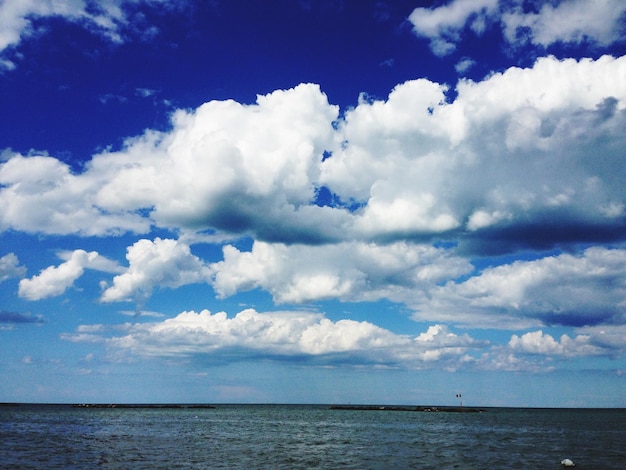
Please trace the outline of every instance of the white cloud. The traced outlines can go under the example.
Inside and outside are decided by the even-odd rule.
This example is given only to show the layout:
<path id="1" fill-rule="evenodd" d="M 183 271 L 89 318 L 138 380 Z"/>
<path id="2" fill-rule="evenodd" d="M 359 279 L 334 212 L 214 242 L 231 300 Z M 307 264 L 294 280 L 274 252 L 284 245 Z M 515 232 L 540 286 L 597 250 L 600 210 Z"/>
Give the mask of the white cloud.
<path id="1" fill-rule="evenodd" d="M 502 14 L 502 20 L 504 33 L 509 42 L 514 43 L 520 40 L 527 40 L 536 45 L 540 45 L 546 47 L 557 42 L 570 43 L 579 43 L 586 41 L 605 46 L 622 39 L 622 21 L 626 12 L 626 4 L 621 0 L 568 0 L 555 3 L 557 4 L 543 3 L 539 11 L 525 13 L 518 9 Z"/>
<path id="2" fill-rule="evenodd" d="M 434 8 L 416 8 L 409 17 L 409 21 L 413 24 L 415 33 L 419 36 L 431 39 L 431 49 L 437 56 L 444 56 L 454 51 L 460 39 L 460 35 L 466 24 L 470 22 L 470 27 L 478 34 L 482 34 L 490 18 L 497 10 L 498 0 L 455 0 L 451 3 Z"/>
<path id="3" fill-rule="evenodd" d="M 69 22 L 77 23 L 89 31 L 103 36 L 115 43 L 124 42 L 125 33 L 131 32 L 141 38 L 148 38 L 159 32 L 155 26 L 143 25 L 138 29 L 132 23 L 133 18 L 127 17 L 125 6 L 145 3 L 149 5 L 159 4 L 159 8 L 166 8 L 174 10 L 180 7 L 181 1 L 174 5 L 162 0 L 4 0 L 0 5 L 0 53 L 10 47 L 16 46 L 24 39 L 37 33 L 33 25 L 33 19 L 52 17 L 60 17 Z M 8 68 L 14 68 L 14 64 Z"/>
<path id="4" fill-rule="evenodd" d="M 50 157 L 24 157 L 16 155 L 0 167 L 0 227 L 27 231 L 66 234 L 100 235 L 128 231 L 145 233 L 154 222 L 165 227 L 180 227 L 192 230 L 210 228 L 237 233 L 256 231 L 266 238 L 278 237 L 297 238 L 310 233 L 318 238 L 322 220 L 339 219 L 338 210 L 308 205 L 315 196 L 315 183 L 324 150 L 332 146 L 334 139 L 332 124 L 338 113 L 337 106 L 331 106 L 317 85 L 301 85 L 295 88 L 258 97 L 256 105 L 242 105 L 233 101 L 209 102 L 192 112 L 178 111 L 173 118 L 173 130 L 168 134 L 149 132 L 135 139 L 129 139 L 123 151 L 96 155 L 80 175 L 72 175 L 67 165 Z M 327 224 L 328 230 L 335 238 L 341 230 L 340 224 Z M 148 210 L 151 217 L 141 217 Z"/>
<path id="5" fill-rule="evenodd" d="M 62 17 L 72 22 L 86 22 L 90 27 L 94 27 L 101 31 L 115 41 L 120 41 L 118 29 L 120 23 L 125 21 L 121 8 L 122 1 L 112 1 L 92 2 L 91 6 L 97 6 L 97 13 L 92 13 L 94 9 L 88 9 L 86 0 L 4 0 L 0 5 L 0 51 L 19 43 L 22 38 L 33 34 L 32 25 L 32 19 L 38 17 L 46 17 L 53 16 Z"/>
<path id="6" fill-rule="evenodd" d="M 622 324 L 623 325 L 612 325 L 608 327 L 604 325 L 600 326 L 586 327 L 577 329 L 577 332 L 589 338 L 589 343 L 594 346 L 608 351 L 610 355 L 616 356 L 623 353 L 626 348 L 626 325 Z"/>
<path id="7" fill-rule="evenodd" d="M 26 268 L 22 266 L 19 266 L 19 261 L 17 256 L 13 253 L 8 253 L 0 258 L 0 282 L 6 281 L 6 280 L 11 278 L 22 277 L 26 272 Z"/>
<path id="8" fill-rule="evenodd" d="M 431 8 L 417 7 L 409 17 L 416 35 L 429 39 L 432 52 L 440 57 L 453 53 L 468 26 L 478 37 L 495 23 L 501 27 L 506 40 L 513 46 L 528 42 L 538 46 L 547 47 L 556 43 L 580 43 L 584 41 L 603 46 L 607 46 L 622 39 L 622 22 L 626 7 L 622 0 L 558 0 L 554 2 L 536 2 L 537 10 L 529 11 L 524 9 L 534 5 L 526 3 L 523 7 L 520 1 L 476 0 L 453 0 L 447 4 Z"/>
<path id="9" fill-rule="evenodd" d="M 443 356 L 451 355 L 459 358 L 463 362 L 471 362 L 465 355 L 470 347 L 479 345 L 481 343 L 473 339 L 467 334 L 460 336 L 451 332 L 447 326 L 443 325 L 434 325 L 429 327 L 427 331 L 417 336 L 414 340 L 415 344 L 418 344 L 420 348 L 425 350 L 421 357 L 425 361 L 439 361 Z M 486 343 L 481 344 L 486 345 Z"/>
<path id="10" fill-rule="evenodd" d="M 567 335 L 562 335 L 558 341 L 548 334 L 544 334 L 542 330 L 527 333 L 521 336 L 513 335 L 507 346 L 515 352 L 526 354 L 553 356 L 564 356 L 568 357 L 579 356 L 587 356 L 600 354 L 605 352 L 603 350 L 591 344 L 589 336 L 581 335 L 571 338 Z"/>
<path id="11" fill-rule="evenodd" d="M 85 268 L 93 269 L 101 271 L 112 272 L 119 270 L 115 263 L 103 257 L 94 251 L 90 252 L 83 250 L 76 250 L 70 253 L 66 252 L 60 253 L 60 257 L 67 260 L 58 266 L 51 266 L 42 270 L 39 274 L 29 279 L 22 279 L 19 284 L 19 289 L 18 293 L 20 297 L 30 300 L 38 300 L 63 294 L 77 279 L 83 275 Z"/>
<path id="12" fill-rule="evenodd" d="M 625 171 L 619 148 L 623 148 L 626 99 L 626 84 L 620 77 L 626 74 L 626 58 L 604 57 L 598 60 L 560 60 L 550 57 L 540 59 L 532 69 L 513 68 L 479 82 L 463 80 L 457 86 L 458 95 L 453 103 L 445 102 L 445 88 L 424 79 L 397 85 L 386 101 L 361 102 L 354 110 L 348 111 L 340 129 L 344 138 L 343 147 L 322 163 L 322 181 L 344 201 L 359 200 L 365 206 L 354 215 L 354 230 L 359 236 L 393 238 L 444 232 L 463 227 L 473 230 L 492 230 L 498 227 L 514 227 L 518 224 L 532 224 L 540 231 L 556 224 L 621 226 L 624 203 L 622 179 L 615 177 Z M 614 219 L 608 214 L 620 214 Z"/>
<path id="13" fill-rule="evenodd" d="M 444 364 L 448 367 L 454 367 L 470 351 L 486 347 L 487 343 L 475 340 L 467 335 L 456 335 L 443 326 L 437 325 L 430 328 L 426 334 L 413 338 L 406 335 L 398 335 L 368 322 L 359 322 L 345 319 L 334 322 L 319 314 L 300 312 L 281 312 L 259 313 L 252 309 L 247 309 L 230 318 L 223 312 L 212 314 L 207 310 L 183 312 L 177 316 L 159 323 L 126 325 L 122 336 L 111 336 L 106 341 L 113 348 L 125 350 L 140 356 L 164 357 L 181 356 L 201 356 L 218 361 L 243 360 L 258 356 L 300 361 L 311 360 L 316 364 L 370 364 L 416 368 Z M 98 328 L 64 335 L 64 340 L 97 342 L 111 332 Z"/>
<path id="14" fill-rule="evenodd" d="M 456 70 L 458 74 L 463 75 L 475 65 L 476 65 L 476 61 L 468 57 L 463 57 L 455 66 L 455 70 Z"/>
<path id="15" fill-rule="evenodd" d="M 603 327 L 588 327 L 574 329 L 578 334 L 572 335 L 562 334 L 558 339 L 540 330 L 533 331 L 519 335 L 513 334 L 506 345 L 495 345 L 490 349 L 471 361 L 471 366 L 476 369 L 487 370 L 541 373 L 553 371 L 561 364 L 566 361 L 572 361 L 584 357 L 602 357 L 614 359 L 623 354 L 626 343 L 626 329 L 622 325 L 609 328 Z"/>
<path id="16" fill-rule="evenodd" d="M 530 261 L 520 261 L 487 269 L 463 282 L 449 282 L 432 290 L 427 300 L 418 306 L 414 318 L 418 320 L 436 320 L 460 324 L 490 327 L 527 327 L 533 325 L 547 325 L 558 324 L 578 327 L 601 324 L 623 324 L 626 318 L 626 250 L 595 247 L 587 249 L 581 256 L 567 254 Z"/>
<path id="17" fill-rule="evenodd" d="M 152 226 L 189 232 L 211 230 L 234 236 L 247 235 L 266 242 L 318 244 L 355 240 L 382 244 L 404 239 L 426 239 L 435 235 L 460 236 L 463 243 L 488 238 L 490 246 L 506 251 L 507 243 L 560 242 L 559 234 L 589 233 L 591 228 L 618 239 L 623 236 L 624 197 L 622 175 L 626 170 L 622 152 L 626 122 L 626 59 L 606 56 L 596 60 L 558 60 L 552 57 L 542 58 L 530 69 L 513 68 L 480 81 L 461 80 L 455 102 L 446 101 L 446 86 L 422 79 L 397 85 L 386 100 L 361 100 L 341 118 L 317 85 L 303 85 L 258 97 L 255 105 L 243 105 L 233 101 L 209 102 L 194 111 L 177 111 L 171 132 L 151 132 L 127 141 L 123 150 L 95 155 L 81 174 L 73 174 L 67 165 L 52 157 L 15 155 L 0 165 L 0 228 L 57 234 L 104 235 L 128 231 L 145 234 Z M 313 204 L 317 189 L 324 185 L 334 194 L 335 205 L 322 207 Z M 537 236 L 511 240 L 533 229 Z M 332 151 L 331 158 L 322 159 L 326 151 Z"/>
<path id="18" fill-rule="evenodd" d="M 189 246 L 171 239 L 163 239 L 157 238 L 153 241 L 143 239 L 138 241 L 128 248 L 126 257 L 129 262 L 129 268 L 123 273 L 114 277 L 112 286 L 107 288 L 102 295 L 101 300 L 105 302 L 139 300 L 149 297 L 155 287 L 165 287 L 174 288 L 193 283 L 208 282 L 212 273 L 210 268 L 203 263 L 199 258 L 191 253 Z"/>
<path id="19" fill-rule="evenodd" d="M 520 335 L 512 335 L 510 341 L 505 345 L 496 345 L 487 352 L 483 353 L 473 364 L 475 368 L 483 370 L 512 371 L 519 372 L 542 373 L 553 371 L 557 368 L 559 362 L 569 361 L 584 357 L 596 357 L 601 356 L 613 358 L 624 352 L 624 334 L 623 327 L 618 327 L 619 332 L 613 339 L 623 341 L 618 345 L 614 344 L 600 343 L 594 338 L 594 334 L 579 334 L 572 336 L 564 334 L 558 339 L 540 330 L 530 332 Z"/>
<path id="20" fill-rule="evenodd" d="M 21 36 L 30 25 L 30 21 L 26 16 L 37 14 L 48 14 L 54 8 L 52 3 L 34 0 L 5 0 L 0 6 L 0 40 L 0 50 L 4 50 L 8 46 L 18 43 Z M 61 3 L 60 8 L 67 7 Z"/>
<path id="21" fill-rule="evenodd" d="M 414 297 L 416 291 L 425 291 L 441 281 L 468 273 L 473 268 L 466 260 L 454 256 L 444 249 L 399 242 L 388 245 L 355 242 L 321 246 L 270 244 L 256 241 L 250 252 L 242 252 L 231 245 L 224 247 L 224 260 L 211 266 L 215 273 L 213 287 L 220 296 L 228 296 L 240 291 L 261 288 L 270 292 L 276 302 L 304 302 L 332 298 L 348 301 L 366 301 L 384 298 L 399 301 Z"/>
<path id="22" fill-rule="evenodd" d="M 82 235 L 93 235 L 116 234 L 126 231 L 144 233 L 150 228 L 150 221 L 124 209 L 115 212 L 105 209 L 95 203 L 95 192 L 107 177 L 108 173 L 98 174 L 92 171 L 82 175 L 75 175 L 71 173 L 68 165 L 52 157 L 46 156 L 24 156 L 17 154 L 0 166 L 0 184 L 4 186 L 0 190 L 0 229 L 5 230 L 11 227 L 22 231 L 61 234 L 78 233 Z M 114 163 L 112 158 L 109 162 L 113 167 Z"/>
<path id="23" fill-rule="evenodd" d="M 224 312 L 212 313 L 206 310 L 200 312 L 188 311 L 160 322 L 113 325 L 81 325 L 72 333 L 63 333 L 62 339 L 74 342 L 103 343 L 109 347 L 115 360 L 127 361 L 129 357 L 188 358 L 216 363 L 246 360 L 257 358 L 292 361 L 318 366 L 323 365 L 398 367 L 411 369 L 440 368 L 451 371 L 461 369 L 542 372 L 553 370 L 555 360 L 566 361 L 581 357 L 600 356 L 615 357 L 623 352 L 626 331 L 622 326 L 609 330 L 598 327 L 580 329 L 581 333 L 574 336 L 562 335 L 558 340 L 540 330 L 512 336 L 507 344 L 494 344 L 473 338 L 467 334 L 458 335 L 444 325 L 436 323 L 414 337 L 394 333 L 369 322 L 344 319 L 333 322 L 320 313 L 288 311 L 260 313 L 251 308 L 230 317 Z"/>

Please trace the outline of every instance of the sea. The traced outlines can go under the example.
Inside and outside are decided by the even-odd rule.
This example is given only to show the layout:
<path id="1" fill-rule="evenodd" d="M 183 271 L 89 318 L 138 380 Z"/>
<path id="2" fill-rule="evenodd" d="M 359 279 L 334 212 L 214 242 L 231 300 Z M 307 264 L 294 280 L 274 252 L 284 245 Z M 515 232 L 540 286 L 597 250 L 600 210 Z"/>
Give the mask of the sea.
<path id="1" fill-rule="evenodd" d="M 560 469 L 562 460 L 569 459 L 580 469 L 626 469 L 626 409 L 549 409 L 485 408 L 471 412 L 416 411 L 402 408 L 380 407 L 336 409 L 328 405 L 216 405 L 212 407 L 174 406 L 90 407 L 86 406 L 7 404 L 0 407 L 0 468 L 7 469 L 406 469 Z"/>

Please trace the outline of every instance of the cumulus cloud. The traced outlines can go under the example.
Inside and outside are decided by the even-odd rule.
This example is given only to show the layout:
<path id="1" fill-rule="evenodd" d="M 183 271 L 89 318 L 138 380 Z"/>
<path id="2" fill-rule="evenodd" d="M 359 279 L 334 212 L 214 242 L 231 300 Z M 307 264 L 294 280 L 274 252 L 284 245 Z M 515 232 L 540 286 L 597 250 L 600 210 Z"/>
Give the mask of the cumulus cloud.
<path id="1" fill-rule="evenodd" d="M 149 297 L 155 287 L 165 287 L 174 288 L 189 284 L 203 282 L 209 282 L 212 272 L 199 258 L 191 253 L 189 246 L 175 240 L 157 238 L 153 241 L 145 239 L 140 240 L 128 248 L 126 257 L 129 262 L 129 268 L 124 272 L 114 277 L 112 286 L 107 288 L 102 294 L 101 301 L 105 302 L 139 300 Z"/>
<path id="2" fill-rule="evenodd" d="M 452 367 L 471 351 L 485 348 L 487 343 L 476 340 L 467 335 L 457 335 L 444 326 L 436 325 L 420 336 L 413 338 L 406 335 L 398 335 L 368 322 L 359 322 L 345 319 L 334 322 L 320 314 L 301 312 L 279 312 L 259 313 L 252 309 L 247 309 L 230 318 L 223 312 L 213 314 L 206 310 L 199 312 L 188 311 L 159 323 L 126 325 L 122 335 L 112 335 L 106 340 L 110 347 L 127 351 L 135 355 L 157 357 L 177 357 L 203 356 L 216 361 L 228 361 L 243 360 L 259 356 L 276 359 L 312 362 L 317 365 L 342 363 L 357 365 L 399 366 L 411 368 L 419 368 L 441 364 Z M 64 335 L 64 339 L 72 341 L 102 341 L 103 335 L 112 334 L 104 328 L 87 328 L 86 330 Z"/>
<path id="3" fill-rule="evenodd" d="M 355 109 L 347 112 L 341 124 L 343 147 L 322 163 L 322 182 L 343 200 L 359 200 L 364 207 L 353 215 L 355 232 L 362 236 L 390 239 L 466 230 L 459 240 L 474 241 L 473 232 L 479 232 L 478 239 L 488 242 L 472 249 L 510 249 L 511 245 L 545 241 L 546 245 L 592 236 L 620 239 L 624 236 L 624 197 L 620 175 L 625 172 L 622 148 L 625 123 L 626 84 L 619 77 L 626 73 L 626 58 L 615 59 L 607 56 L 597 60 L 558 60 L 552 57 L 542 58 L 530 69 L 513 68 L 478 82 L 463 80 L 458 83 L 456 101 L 447 103 L 444 87 L 425 80 L 410 81 L 397 86 L 386 101 L 361 102 Z"/>
<path id="4" fill-rule="evenodd" d="M 514 47 L 528 42 L 544 48 L 556 43 L 577 43 L 586 42 L 606 46 L 622 40 L 623 29 L 622 22 L 626 7 L 621 0 L 559 0 L 555 2 L 538 2 L 534 4 L 520 1 L 476 0 L 454 0 L 444 5 L 428 8 L 420 7 L 415 9 L 409 17 L 417 36 L 429 39 L 432 52 L 439 56 L 446 56 L 454 51 L 468 29 L 479 36 L 494 25 L 500 26 L 505 39 Z"/>
<path id="5" fill-rule="evenodd" d="M 28 232 L 39 232 L 64 235 L 74 233 L 85 235 L 94 235 L 117 234 L 127 231 L 142 233 L 149 231 L 150 221 L 135 213 L 123 209 L 116 212 L 105 209 L 97 205 L 94 200 L 98 187 L 103 184 L 102 179 L 107 177 L 107 173 L 99 175 L 94 172 L 78 175 L 72 174 L 68 165 L 50 156 L 24 156 L 17 154 L 0 166 L 0 202 L 3 208 L 0 212 L 0 228 L 4 230 L 12 228 Z M 115 165 L 112 158 L 110 164 Z"/>
<path id="6" fill-rule="evenodd" d="M 57 266 L 50 266 L 44 269 L 37 275 L 29 279 L 22 279 L 19 284 L 18 296 L 30 300 L 38 300 L 63 294 L 67 289 L 73 285 L 75 281 L 83 275 L 85 268 L 108 272 L 114 272 L 119 271 L 117 264 L 103 257 L 94 251 L 90 252 L 83 250 L 76 250 L 72 252 L 61 252 L 59 257 L 67 259 L 66 261 Z"/>
<path id="7" fill-rule="evenodd" d="M 441 281 L 467 274 L 473 268 L 466 260 L 452 255 L 444 249 L 401 242 L 383 246 L 372 243 L 347 242 L 326 246 L 287 245 L 255 242 L 250 252 L 242 252 L 230 245 L 224 246 L 224 260 L 212 265 L 215 275 L 213 287 L 220 296 L 225 297 L 240 291 L 261 288 L 271 293 L 276 302 L 304 302 L 332 298 L 337 298 L 346 301 L 369 301 L 384 298 L 400 301 L 413 296 L 416 290 L 424 291 Z"/>
<path id="8" fill-rule="evenodd" d="M 565 254 L 530 261 L 521 261 L 486 269 L 479 274 L 461 282 L 449 282 L 432 290 L 428 299 L 419 306 L 414 318 L 420 320 L 436 319 L 458 324 L 499 327 L 527 327 L 533 325 L 561 325 L 579 327 L 603 324 L 622 325 L 626 319 L 626 249 L 587 248 L 580 256 Z M 544 346 L 548 345 L 549 338 L 542 338 Z M 526 339 L 536 339 L 536 333 Z"/>
<path id="9" fill-rule="evenodd" d="M 432 51 L 439 56 L 444 56 L 454 51 L 461 38 L 461 33 L 468 23 L 470 28 L 479 35 L 485 30 L 487 22 L 491 21 L 491 16 L 497 12 L 498 0 L 455 0 L 450 3 L 434 8 L 417 7 L 408 18 L 413 25 L 414 31 L 418 36 L 429 38 Z"/>
<path id="10" fill-rule="evenodd" d="M 591 344 L 589 336 L 581 335 L 571 338 L 567 335 L 563 334 L 558 341 L 548 334 L 544 334 L 542 330 L 527 333 L 521 336 L 513 335 L 509 341 L 508 346 L 511 350 L 525 354 L 530 354 L 552 356 L 587 356 L 600 354 L 604 351 Z"/>
<path id="11" fill-rule="evenodd" d="M 26 273 L 26 269 L 24 266 L 20 266 L 18 258 L 14 253 L 9 253 L 0 258 L 0 282 L 5 281 L 11 278 L 22 277 Z"/>
<path id="12" fill-rule="evenodd" d="M 22 230 L 66 234 L 100 235 L 128 231 L 145 233 L 154 222 L 163 227 L 180 227 L 192 230 L 211 228 L 237 234 L 253 232 L 266 239 L 290 239 L 338 237 L 341 230 L 341 215 L 331 208 L 308 205 L 314 199 L 319 165 L 325 150 L 334 142 L 332 123 L 337 116 L 337 106 L 331 106 L 317 85 L 301 85 L 295 88 L 258 97 L 256 105 L 242 105 L 233 101 L 209 102 L 192 112 L 178 111 L 173 118 L 173 130 L 169 133 L 149 132 L 135 139 L 130 139 L 122 151 L 95 156 L 81 175 L 71 175 L 68 165 L 50 157 L 13 157 L 0 167 L 0 201 L 3 207 L 0 219 L 1 228 L 13 227 Z M 328 234 L 319 233 L 322 226 L 328 227 Z M 324 225 L 320 222 L 329 220 L 337 223 Z"/>
<path id="13" fill-rule="evenodd" d="M 446 86 L 423 79 L 409 81 L 395 87 L 386 100 L 361 99 L 341 116 L 317 85 L 307 84 L 257 97 L 257 104 L 245 105 L 232 101 L 211 101 L 192 111 L 177 111 L 170 132 L 151 132 L 127 141 L 123 150 L 95 155 L 81 174 L 73 174 L 67 165 L 52 157 L 15 155 L 0 166 L 0 228 L 59 234 L 103 235 L 124 232 L 146 233 L 154 226 L 188 232 L 211 230 L 232 236 L 246 235 L 265 242 L 294 244 L 322 244 L 354 240 L 381 243 L 410 239 L 459 238 L 463 249 L 511 251 L 542 242 L 546 246 L 584 241 L 590 243 L 622 240 L 625 236 L 623 180 L 626 162 L 623 155 L 626 120 L 626 59 L 606 56 L 596 60 L 558 60 L 552 57 L 542 58 L 530 69 L 513 68 L 480 81 L 462 80 L 457 84 L 457 98 L 449 103 Z M 329 205 L 315 204 L 322 189 L 332 195 Z"/>
<path id="14" fill-rule="evenodd" d="M 626 342 L 626 331 L 623 326 L 617 326 L 608 330 L 603 327 L 595 327 L 577 328 L 574 336 L 563 334 L 558 339 L 540 330 L 533 331 L 520 335 L 512 335 L 507 345 L 495 345 L 488 351 L 484 353 L 471 364 L 474 368 L 485 370 L 490 370 L 541 373 L 555 370 L 559 363 L 583 357 L 599 357 L 616 358 L 623 353 Z"/>
<path id="15" fill-rule="evenodd" d="M 512 336 L 507 344 L 496 344 L 476 339 L 467 334 L 457 334 L 446 325 L 434 324 L 415 337 L 394 333 L 369 322 L 344 319 L 333 322 L 320 313 L 285 311 L 260 313 L 253 309 L 246 309 L 231 317 L 224 312 L 212 313 L 206 310 L 200 312 L 188 311 L 160 322 L 111 325 L 81 325 L 72 333 L 64 333 L 61 339 L 74 342 L 98 343 L 107 345 L 116 359 L 127 361 L 129 357 L 174 358 L 192 359 L 217 364 L 261 358 L 272 360 L 289 361 L 316 366 L 340 365 L 405 368 L 410 369 L 442 368 L 450 371 L 463 369 L 538 372 L 554 370 L 556 361 L 568 361 L 576 358 L 595 356 L 616 357 L 623 353 L 626 335 L 623 325 L 615 328 L 590 327 L 580 328 L 575 336 L 562 335 L 558 340 L 540 330 Z"/>

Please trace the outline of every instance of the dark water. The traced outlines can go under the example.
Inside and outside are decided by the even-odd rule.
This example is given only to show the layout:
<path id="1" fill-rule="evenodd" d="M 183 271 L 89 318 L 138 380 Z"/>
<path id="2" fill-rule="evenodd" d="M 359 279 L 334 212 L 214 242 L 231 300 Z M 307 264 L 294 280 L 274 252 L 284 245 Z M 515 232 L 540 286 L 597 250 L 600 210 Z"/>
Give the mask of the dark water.
<path id="1" fill-rule="evenodd" d="M 429 413 L 425 412 L 332 410 L 327 406 L 219 405 L 214 409 L 83 409 L 66 406 L 41 406 L 22 405 L 0 407 L 0 468 L 161 468 L 165 469 L 184 468 L 285 468 L 380 469 L 399 468 L 437 469 L 448 468 L 473 469 L 522 468 L 539 469 L 558 469 L 563 458 L 571 458 L 578 469 L 607 469 L 626 468 L 626 410 L 487 409 L 482 413 Z"/>

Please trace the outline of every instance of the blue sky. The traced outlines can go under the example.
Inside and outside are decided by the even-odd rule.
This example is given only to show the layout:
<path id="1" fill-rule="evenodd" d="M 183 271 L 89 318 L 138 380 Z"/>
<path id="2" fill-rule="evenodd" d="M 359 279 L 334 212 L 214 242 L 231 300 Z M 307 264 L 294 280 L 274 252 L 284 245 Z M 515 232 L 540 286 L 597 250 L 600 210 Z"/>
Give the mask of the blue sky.
<path id="1" fill-rule="evenodd" d="M 349 1 L 46 1 L 4 0 L 0 12 L 0 402 L 211 402 L 456 404 L 460 392 L 465 404 L 487 406 L 625 406 L 626 282 L 626 5 L 621 0 Z"/>

